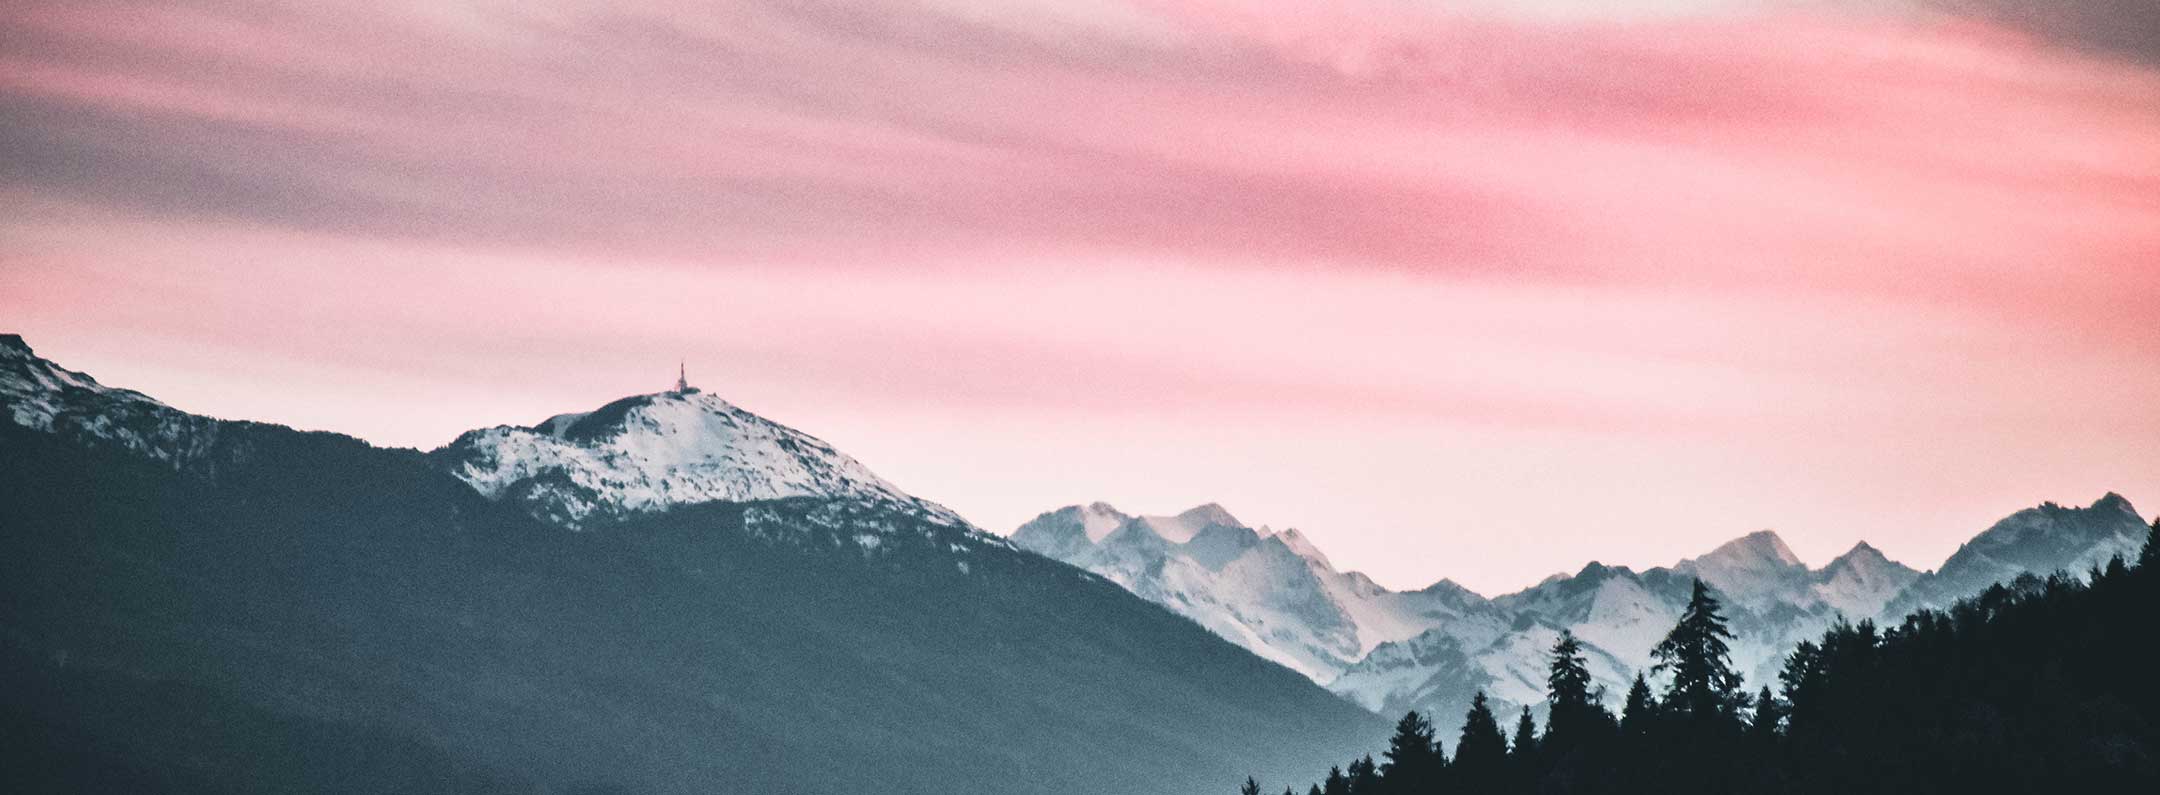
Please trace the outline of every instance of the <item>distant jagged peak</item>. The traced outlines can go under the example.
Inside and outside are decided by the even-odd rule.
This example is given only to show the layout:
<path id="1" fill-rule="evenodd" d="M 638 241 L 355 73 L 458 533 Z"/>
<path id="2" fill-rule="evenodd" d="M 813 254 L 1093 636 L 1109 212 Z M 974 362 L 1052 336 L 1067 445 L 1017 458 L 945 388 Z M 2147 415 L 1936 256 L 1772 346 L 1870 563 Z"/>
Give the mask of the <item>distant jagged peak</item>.
<path id="1" fill-rule="evenodd" d="M 1217 523 L 1211 523 L 1202 528 L 1189 540 L 1181 545 L 1185 554 L 1211 571 L 1219 571 L 1227 564 L 1243 556 L 1249 551 L 1274 539 L 1264 539 L 1253 529 L 1237 525 Z"/>
<path id="2" fill-rule="evenodd" d="M 1332 562 L 1307 536 L 1295 528 L 1287 528 L 1270 536 L 1279 541 L 1297 555 L 1333 571 Z"/>
<path id="3" fill-rule="evenodd" d="M 1624 566 L 1617 567 L 1604 564 L 1596 560 L 1592 560 L 1584 565 L 1572 579 L 1576 579 L 1594 582 L 1603 580 L 1615 576 L 1631 575 L 1632 571 Z"/>
<path id="4" fill-rule="evenodd" d="M 1824 572 L 1848 568 L 1863 570 L 1878 570 L 1886 568 L 1910 568 L 1891 559 L 1877 548 L 1863 540 L 1856 543 L 1851 549 L 1835 558 L 1823 567 Z"/>
<path id="5" fill-rule="evenodd" d="M 2064 506 L 2051 501 L 2019 511 L 1999 521 L 1967 543 L 1965 547 L 1984 547 L 2025 542 L 2032 539 L 2060 536 L 2104 535 L 2121 532 L 2144 521 L 2133 505 L 2118 493 L 2110 491 L 2086 507 Z"/>
<path id="6" fill-rule="evenodd" d="M 1863 540 L 1810 576 L 1813 593 L 1826 605 L 1849 616 L 1864 617 L 1875 615 L 1903 589 L 1922 576 L 1922 572 L 1891 559 Z"/>
<path id="7" fill-rule="evenodd" d="M 1703 567 L 1713 564 L 1751 569 L 1804 567 L 1805 566 L 1774 531 L 1765 529 L 1751 533 L 1723 544 L 1704 555 L 1687 561 Z"/>
<path id="8" fill-rule="evenodd" d="M 1189 544 L 1210 528 L 1224 528 L 1244 531 L 1236 536 L 1260 540 L 1276 537 L 1272 531 L 1254 530 L 1231 514 L 1217 502 L 1205 503 L 1173 515 L 1129 515 L 1106 501 L 1097 501 L 1082 505 L 1069 505 L 1043 514 L 1015 529 L 1013 538 L 1024 546 L 1064 559 L 1088 548 L 1148 548 Z"/>
<path id="9" fill-rule="evenodd" d="M 1099 539 L 1132 518 L 1107 502 L 1097 501 L 1085 505 L 1077 504 L 1068 505 L 1042 513 L 1023 526 L 1055 521 L 1075 524 L 1105 522 L 1109 524 L 1098 532 L 1091 527 L 1088 532 L 1091 541 Z"/>
<path id="10" fill-rule="evenodd" d="M 2124 513 L 2134 517 L 2141 516 L 2130 502 L 2117 492 L 2109 491 L 2089 506 L 2088 510 L 2095 511 Z"/>
<path id="11" fill-rule="evenodd" d="M 1449 578 L 1443 578 L 1417 591 L 1420 594 L 1449 597 L 1459 599 L 1467 598 L 1479 601 L 1485 601 L 1485 597 L 1481 594 L 1464 586 Z"/>
<path id="12" fill-rule="evenodd" d="M 2111 491 L 2087 507 L 2066 507 L 2050 501 L 2012 513 L 1960 546 L 1939 568 L 1935 575 L 1965 590 L 1978 590 L 1967 586 L 2006 579 L 2020 571 L 2044 572 L 2059 568 L 2080 572 L 2093 562 L 2102 562 L 2113 553 L 2134 550 L 2144 537 L 2146 523 L 2126 499 Z M 1947 603 L 1938 597 L 1932 604 Z"/>
<path id="13" fill-rule="evenodd" d="M 1108 503 L 1097 501 L 1084 506 L 1075 506 L 1071 509 L 1087 541 L 1091 543 L 1099 542 L 1123 524 L 1131 520 L 1130 516 L 1120 511 Z"/>
<path id="14" fill-rule="evenodd" d="M 1131 517 L 1106 502 L 1097 501 L 1086 505 L 1074 504 L 1047 511 L 1015 528 L 1009 538 L 1024 549 L 1069 562 L 1093 547 L 1131 521 Z"/>
<path id="15" fill-rule="evenodd" d="M 1070 505 L 1042 514 L 1015 529 L 1012 537 L 1024 546 L 1064 559 L 1087 547 L 1160 547 L 1164 550 L 1203 543 L 1219 546 L 1226 540 L 1235 540 L 1237 548 L 1249 547 L 1255 542 L 1272 542 L 1292 554 L 1330 572 L 1335 571 L 1331 560 L 1306 533 L 1294 527 L 1278 530 L 1266 525 L 1255 527 L 1239 519 L 1218 502 L 1205 503 L 1172 515 L 1127 515 L 1108 502 L 1098 501 L 1084 505 Z M 1211 547 L 1211 555 L 1222 551 Z"/>
<path id="16" fill-rule="evenodd" d="M 1551 576 L 1528 588 L 1498 597 L 1495 600 L 1520 603 L 1551 598 L 1565 598 L 1597 590 L 1606 582 L 1615 580 L 1634 581 L 1641 576 L 1627 566 L 1612 566 L 1593 559 L 1572 574 L 1561 572 Z"/>
<path id="17" fill-rule="evenodd" d="M 2065 515 L 2096 514 L 2110 518 L 2118 514 L 2135 517 L 2140 516 L 2130 501 L 2117 492 L 2109 491 L 2084 507 L 2061 504 L 2053 501 L 2044 501 L 2039 505 L 2014 514 L 2009 518 L 2016 518 L 2019 514 L 2037 513 L 2051 515 Z"/>
<path id="18" fill-rule="evenodd" d="M 1208 527 L 1218 525 L 1233 527 L 1246 527 L 1218 503 L 1210 502 L 1184 511 L 1173 516 L 1160 516 L 1152 515 L 1135 517 L 1127 525 L 1135 525 L 1147 535 L 1172 544 L 1183 544 Z M 1133 528 L 1123 528 L 1115 535 L 1126 537 L 1139 537 L 1138 533 L 1130 532 Z"/>
<path id="19" fill-rule="evenodd" d="M 1879 570 L 1893 566 L 1904 566 L 1893 560 L 1880 549 L 1875 549 L 1875 545 L 1862 541 L 1846 551 L 1823 566 L 1823 572 L 1834 572 L 1848 568 L 1855 570 Z"/>
<path id="20" fill-rule="evenodd" d="M 1199 543 L 1204 539 L 1234 539 L 1239 546 L 1252 546 L 1265 539 L 1258 531 L 1242 525 L 1219 523 L 1209 523 L 1198 530 L 1192 539 L 1186 541 L 1187 545 Z"/>
<path id="21" fill-rule="evenodd" d="M 1212 525 L 1221 525 L 1241 527 L 1245 525 L 1219 503 L 1209 502 L 1189 509 L 1178 514 L 1175 518 L 1196 528 Z"/>
<path id="22" fill-rule="evenodd" d="M 1944 607 L 1997 583 L 2009 583 L 2022 574 L 2045 575 L 2059 570 L 2077 575 L 2104 564 L 2114 555 L 2133 556 L 2143 543 L 2149 526 L 2123 496 L 2111 491 L 2086 507 L 2068 507 L 2050 501 L 2012 513 L 1961 545 L 1941 566 L 1918 580 L 1886 609 L 1886 615 L 1898 615 L 1923 607 Z"/>

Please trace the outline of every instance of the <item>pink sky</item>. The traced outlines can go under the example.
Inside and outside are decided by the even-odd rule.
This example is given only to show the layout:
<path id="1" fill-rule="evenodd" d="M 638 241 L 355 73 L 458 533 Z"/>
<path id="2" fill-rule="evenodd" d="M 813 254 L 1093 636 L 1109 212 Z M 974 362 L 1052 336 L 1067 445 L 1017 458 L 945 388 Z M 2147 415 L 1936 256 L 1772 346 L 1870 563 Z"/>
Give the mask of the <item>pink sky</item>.
<path id="1" fill-rule="evenodd" d="M 199 412 L 344 431 L 384 444 L 433 447 L 469 427 L 532 420 L 668 385 L 679 356 L 709 391 L 830 440 L 898 483 L 1000 532 L 1057 505 L 1098 500 L 1149 513 L 1219 500 L 1247 521 L 1304 528 L 1338 563 L 1403 588 L 1447 577 L 1492 594 L 1589 561 L 1656 566 L 1767 526 L 1818 565 L 1863 538 L 1923 569 L 1998 516 L 2045 499 L 2082 505 L 2112 488 L 2153 513 L 2160 496 L 2160 43 L 2160 11 L 2141 3 L 1875 2 L 1230 2 L 657 2 L 344 3 L 211 1 L 159 7 L 103 2 L 10 3 L 0 11 L 0 322 L 60 362 Z"/>

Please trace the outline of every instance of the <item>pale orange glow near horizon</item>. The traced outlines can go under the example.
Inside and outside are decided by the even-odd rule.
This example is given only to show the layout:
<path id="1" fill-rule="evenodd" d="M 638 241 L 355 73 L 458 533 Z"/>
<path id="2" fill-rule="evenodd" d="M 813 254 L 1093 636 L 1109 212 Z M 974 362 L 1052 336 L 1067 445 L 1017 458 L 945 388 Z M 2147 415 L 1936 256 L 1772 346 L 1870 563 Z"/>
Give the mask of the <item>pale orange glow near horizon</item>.
<path id="1" fill-rule="evenodd" d="M 1000 533 L 1053 507 L 1099 500 L 1150 514 L 1219 501 L 1249 523 L 1301 527 L 1339 564 L 1401 588 L 1448 578 L 1493 595 L 1586 563 L 1659 566 L 1768 526 L 1816 565 L 1862 540 L 1927 569 L 1996 517 L 2045 500 L 2081 505 L 2111 490 L 2160 511 L 2160 58 L 2086 31 L 2121 29 L 2064 13 L 2008 25 L 1989 1 L 1931 3 L 1927 12 L 1859 10 L 1855 4 L 1671 3 L 1652 13 L 1436 11 L 1399 3 L 1265 4 L 1144 1 L 1097 4 L 486 3 L 363 13 L 334 4 L 16 3 L 0 20 L 0 325 L 59 362 L 196 412 L 348 432 L 381 444 L 430 448 L 471 427 L 532 421 L 670 384 L 679 358 L 706 390 L 833 442 L 897 483 Z"/>

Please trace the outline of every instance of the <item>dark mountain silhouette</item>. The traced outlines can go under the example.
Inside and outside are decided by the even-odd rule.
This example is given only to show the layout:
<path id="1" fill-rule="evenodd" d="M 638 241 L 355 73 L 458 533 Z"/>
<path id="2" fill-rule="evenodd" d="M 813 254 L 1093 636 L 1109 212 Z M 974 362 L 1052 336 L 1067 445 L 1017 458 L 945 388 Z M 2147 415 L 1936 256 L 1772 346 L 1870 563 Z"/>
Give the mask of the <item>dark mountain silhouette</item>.
<path id="1" fill-rule="evenodd" d="M 578 532 L 535 520 L 521 505 L 489 500 L 416 451 L 378 449 L 346 436 L 195 417 L 36 359 L 17 338 L 0 349 L 0 663 L 6 675 L 0 769 L 10 791 L 1007 793 L 1194 792 L 1250 770 L 1287 775 L 1384 737 L 1382 721 L 1096 576 L 1004 545 L 972 528 L 875 500 L 805 497 L 681 506 Z"/>

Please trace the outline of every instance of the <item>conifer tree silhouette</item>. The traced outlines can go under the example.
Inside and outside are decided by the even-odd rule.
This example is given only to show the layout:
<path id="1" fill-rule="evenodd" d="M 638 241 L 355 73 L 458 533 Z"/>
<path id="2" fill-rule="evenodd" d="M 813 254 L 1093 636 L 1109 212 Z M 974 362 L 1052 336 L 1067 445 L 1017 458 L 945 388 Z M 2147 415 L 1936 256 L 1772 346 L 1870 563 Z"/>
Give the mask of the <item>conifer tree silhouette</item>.
<path id="1" fill-rule="evenodd" d="M 1423 715 L 1406 713 L 1378 767 L 1368 755 L 1335 769 L 1307 795 L 1440 795 L 1517 792 L 1563 795 L 1706 792 L 1794 795 L 1829 792 L 1882 795 L 1922 792 L 2160 792 L 2160 688 L 2151 687 L 2147 669 L 2160 652 L 2151 617 L 2160 606 L 2160 567 L 2150 566 L 2155 528 L 2135 565 L 2111 560 L 2089 577 L 2023 575 L 1943 610 L 1921 610 L 1886 628 L 1841 620 L 1787 655 L 1776 688 L 1760 686 L 1750 700 L 1740 691 L 1722 640 L 1730 637 L 1714 597 L 1697 582 L 1687 612 L 1659 646 L 1659 671 L 1673 677 L 1661 699 L 1641 671 L 1633 678 L 1617 722 L 1588 688 L 1582 646 L 1567 634 L 1556 643 L 1548 675 L 1550 715 L 1542 735 L 1528 709 L 1519 716 L 1512 753 L 1482 691 L 1468 711 L 1451 766 Z M 1585 705 L 1603 720 L 1578 721 L 1571 733 L 1563 705 Z"/>
<path id="2" fill-rule="evenodd" d="M 1437 785 L 1439 776 L 1446 760 L 1435 738 L 1433 728 L 1428 720 L 1414 710 L 1406 713 L 1398 723 L 1383 757 L 1379 771 L 1384 783 L 1384 791 L 1390 793 L 1422 793 Z"/>
<path id="3" fill-rule="evenodd" d="M 1563 756 L 1582 744 L 1598 741 L 1615 729 L 1615 718 L 1602 703 L 1602 691 L 1592 691 L 1594 682 L 1581 642 L 1569 631 L 1563 630 L 1553 649 L 1547 677 L 1547 699 L 1549 707 L 1544 737 L 1541 742 L 1555 754 Z"/>
<path id="4" fill-rule="evenodd" d="M 1620 729 L 1623 735 L 1633 738 L 1646 737 L 1658 711 L 1659 705 L 1643 675 L 1638 671 L 1626 695 L 1620 720 Z"/>
<path id="5" fill-rule="evenodd" d="M 1521 760 L 1525 760 L 1537 752 L 1539 743 L 1536 726 L 1530 709 L 1526 706 L 1521 708 L 1509 750 L 1511 757 Z"/>
<path id="6" fill-rule="evenodd" d="M 1323 782 L 1321 790 L 1324 795 L 1349 795 L 1349 784 L 1348 779 L 1339 766 L 1331 768 Z"/>
<path id="7" fill-rule="evenodd" d="M 1506 740 L 1483 691 L 1479 690 L 1466 714 L 1453 764 L 1450 769 L 1452 782 L 1467 792 L 1489 792 L 1497 790 L 1503 783 L 1507 752 Z"/>
<path id="8" fill-rule="evenodd" d="M 1749 734 L 1758 748 L 1768 747 L 1777 739 L 1783 717 L 1783 709 L 1767 685 L 1759 690 L 1751 715 Z"/>
<path id="9" fill-rule="evenodd" d="M 1655 660 L 1654 673 L 1671 672 L 1672 678 L 1662 702 L 1669 713 L 1699 722 L 1730 722 L 1742 703 L 1741 688 L 1742 677 L 1732 668 L 1729 643 L 1734 637 L 1720 611 L 1721 605 L 1701 580 L 1697 578 L 1688 604 L 1678 624 L 1651 652 Z"/>
<path id="10" fill-rule="evenodd" d="M 1381 788 L 1379 775 L 1373 758 L 1369 754 L 1352 761 L 1348 767 L 1346 773 L 1350 795 L 1379 795 Z"/>

